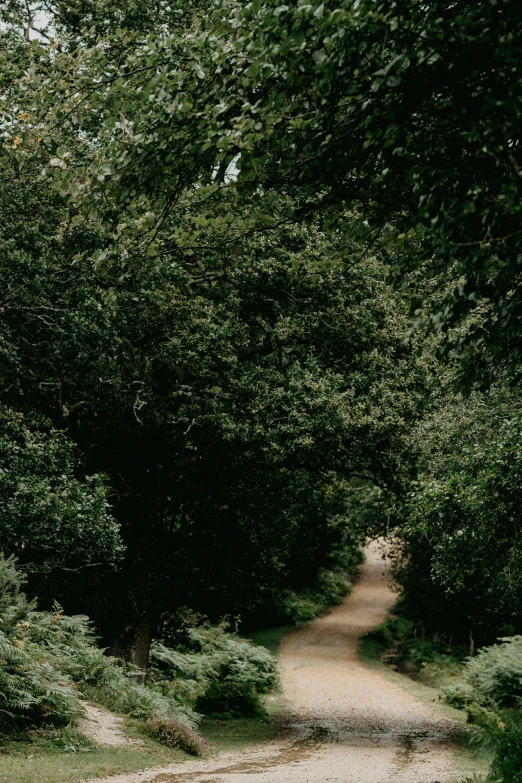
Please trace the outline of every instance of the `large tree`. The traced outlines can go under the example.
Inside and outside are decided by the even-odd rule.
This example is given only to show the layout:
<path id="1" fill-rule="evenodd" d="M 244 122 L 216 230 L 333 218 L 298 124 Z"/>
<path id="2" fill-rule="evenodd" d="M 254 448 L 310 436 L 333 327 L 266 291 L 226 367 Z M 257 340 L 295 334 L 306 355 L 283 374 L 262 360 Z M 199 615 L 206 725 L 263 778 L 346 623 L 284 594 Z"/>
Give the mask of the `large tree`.
<path id="1" fill-rule="evenodd" d="M 172 22 L 157 26 L 141 44 L 129 39 L 129 29 L 98 40 L 93 48 L 64 49 L 35 106 L 44 123 L 41 131 L 61 178 L 69 148 L 60 146 L 60 131 L 71 121 L 97 137 L 81 176 L 72 167 L 72 191 L 90 206 L 116 198 L 157 222 L 189 194 L 193 185 L 211 181 L 214 171 L 234 162 L 241 199 L 249 192 L 264 203 L 258 227 L 317 213 L 345 232 L 349 256 L 354 230 L 365 235 L 368 248 L 381 241 L 384 228 L 394 274 L 415 270 L 437 279 L 447 293 L 431 311 L 435 328 L 447 327 L 475 308 L 475 317 L 464 335 L 460 332 L 456 341 L 472 347 L 466 370 L 473 380 L 508 368 L 515 375 L 520 358 L 519 309 L 520 201 L 521 163 L 519 155 L 521 15 L 517 0 L 466 2 L 403 0 L 391 3 L 370 0 L 322 2 L 253 2 L 240 7 L 223 2 L 192 15 L 183 28 Z M 172 238 L 183 245 L 201 241 L 199 224 Z M 282 189 L 293 198 L 282 210 L 271 194 Z M 243 211 L 233 211 L 235 232 L 245 230 Z M 125 230 L 139 233 L 143 225 L 129 221 Z"/>

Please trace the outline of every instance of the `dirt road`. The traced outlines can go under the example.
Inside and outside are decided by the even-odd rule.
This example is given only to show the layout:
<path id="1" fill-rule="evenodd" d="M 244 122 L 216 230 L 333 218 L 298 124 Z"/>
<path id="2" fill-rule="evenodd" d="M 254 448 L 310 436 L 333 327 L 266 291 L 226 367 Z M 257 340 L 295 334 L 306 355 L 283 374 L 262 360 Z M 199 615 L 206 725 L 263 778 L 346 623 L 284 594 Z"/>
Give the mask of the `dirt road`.
<path id="1" fill-rule="evenodd" d="M 288 730 L 283 739 L 265 744 L 252 751 L 224 755 L 204 761 L 197 761 L 111 778 L 111 783 L 307 783 L 445 783 L 459 778 L 454 768 L 454 752 L 449 737 L 451 725 L 431 712 L 430 708 L 378 673 L 363 666 L 357 657 L 358 639 L 384 618 L 395 598 L 389 587 L 384 564 L 377 547 L 373 545 L 368 550 L 359 580 L 351 595 L 330 613 L 283 639 L 280 658 L 283 671 L 283 688 L 291 710 L 286 723 Z"/>

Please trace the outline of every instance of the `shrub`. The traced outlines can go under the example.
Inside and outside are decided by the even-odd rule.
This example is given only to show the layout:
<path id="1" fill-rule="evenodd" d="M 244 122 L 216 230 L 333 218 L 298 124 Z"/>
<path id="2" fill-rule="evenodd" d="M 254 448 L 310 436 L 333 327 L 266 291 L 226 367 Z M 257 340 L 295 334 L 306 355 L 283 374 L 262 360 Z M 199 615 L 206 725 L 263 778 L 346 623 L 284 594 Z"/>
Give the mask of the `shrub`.
<path id="1" fill-rule="evenodd" d="M 98 647 L 91 623 L 86 616 L 66 616 L 56 604 L 54 613 L 36 612 L 29 613 L 27 626 L 24 632 L 35 648 L 52 660 L 84 696 L 112 710 L 144 720 L 154 717 L 178 718 L 193 726 L 197 723 L 197 717 L 190 707 L 153 689 L 136 682 L 136 676 L 142 674 L 139 670 L 105 654 L 104 650 Z"/>
<path id="2" fill-rule="evenodd" d="M 229 682 L 224 680 L 211 682 L 206 690 L 198 699 L 196 703 L 196 709 L 200 712 L 213 718 L 233 719 L 242 717 L 251 718 L 266 718 L 266 711 L 260 699 L 259 694 L 249 682 Z"/>
<path id="3" fill-rule="evenodd" d="M 152 647 L 150 681 L 146 686 L 135 681 L 139 670 L 105 654 L 97 645 L 92 625 L 87 617 L 66 615 L 57 603 L 52 612 L 37 612 L 21 592 L 23 580 L 13 561 L 0 558 L 0 725 L 65 725 L 82 713 L 81 698 L 85 697 L 114 711 L 147 721 L 158 721 L 165 726 L 184 725 L 188 730 L 196 726 L 199 718 L 195 710 L 225 717 L 260 717 L 265 713 L 259 696 L 277 685 L 278 679 L 275 658 L 266 650 L 225 631 L 225 625 L 188 628 L 186 636 L 187 646 L 185 650 L 173 650 L 158 642 Z"/>
<path id="4" fill-rule="evenodd" d="M 21 591 L 24 579 L 17 570 L 13 559 L 6 559 L 0 556 L 0 727 L 19 728 L 24 725 L 39 725 L 45 723 L 65 725 L 82 713 L 81 700 L 84 696 L 113 710 L 145 720 L 149 718 L 175 718 L 193 726 L 197 723 L 197 716 L 189 705 L 136 682 L 135 676 L 139 671 L 104 653 L 97 645 L 91 623 L 86 616 L 66 616 L 56 603 L 54 612 L 37 612 Z"/>
<path id="5" fill-rule="evenodd" d="M 522 695 L 522 636 L 503 637 L 498 644 L 480 650 L 476 656 L 467 662 L 464 674 L 466 682 L 473 688 L 474 698 L 479 704 L 499 708 L 516 706 Z"/>
<path id="6" fill-rule="evenodd" d="M 473 689 L 469 684 L 461 682 L 457 682 L 444 688 L 444 697 L 446 702 L 450 705 L 458 709 L 464 709 L 473 703 L 474 699 L 474 693 Z"/>
<path id="7" fill-rule="evenodd" d="M 491 783 L 522 783 L 522 636 L 501 638 L 500 643 L 480 650 L 476 656 L 467 660 L 463 674 L 465 682 L 447 689 L 446 698 L 451 704 L 467 707 L 469 720 L 475 725 L 474 743 L 493 752 L 493 759 L 487 780 Z"/>
<path id="8" fill-rule="evenodd" d="M 398 642 L 407 638 L 412 630 L 412 623 L 402 617 L 394 615 L 390 615 L 366 636 L 381 644 L 387 649 Z"/>
<path id="9" fill-rule="evenodd" d="M 222 624 L 218 626 L 205 626 L 187 629 L 187 651 L 173 650 L 158 641 L 153 645 L 150 657 L 150 681 L 165 694 L 182 704 L 195 707 L 198 711 L 208 715 L 220 715 L 224 717 L 259 717 L 266 714 L 259 697 L 278 685 L 278 675 L 276 661 L 267 650 L 237 636 L 226 632 L 226 626 Z"/>
<path id="10" fill-rule="evenodd" d="M 298 625 L 310 621 L 326 612 L 332 605 L 336 605 L 347 595 L 351 592 L 353 586 L 351 581 L 347 576 L 347 572 L 355 575 L 357 567 L 363 559 L 360 550 L 355 550 L 350 564 L 345 568 L 331 570 L 327 569 L 320 569 L 317 574 L 315 586 L 298 591 L 288 590 L 282 591 L 275 609 L 275 616 L 280 618 L 281 622 Z"/>
<path id="11" fill-rule="evenodd" d="M 79 466 L 75 447 L 62 432 L 51 429 L 41 422 L 43 431 L 30 429 L 24 416 L 0 404 L 0 519 L 0 552 L 13 553 L 44 575 L 55 569 L 74 568 L 99 561 L 112 567 L 122 559 L 123 547 L 118 526 L 110 513 L 105 480 L 99 475 L 87 477 L 81 482 L 75 476 Z"/>
<path id="12" fill-rule="evenodd" d="M 209 743 L 184 723 L 178 720 L 170 719 L 149 719 L 145 725 L 147 730 L 151 736 L 165 746 L 172 748 L 178 748 L 192 755 L 199 756 L 209 747 Z"/>
<path id="13" fill-rule="evenodd" d="M 81 712 L 71 680 L 62 672 L 48 656 L 42 655 L 42 651 L 28 640 L 27 633 L 34 607 L 29 603 L 21 590 L 24 580 L 16 568 L 14 560 L 0 556 L 0 730 L 7 727 L 12 728 L 24 723 L 47 722 L 65 724 Z"/>

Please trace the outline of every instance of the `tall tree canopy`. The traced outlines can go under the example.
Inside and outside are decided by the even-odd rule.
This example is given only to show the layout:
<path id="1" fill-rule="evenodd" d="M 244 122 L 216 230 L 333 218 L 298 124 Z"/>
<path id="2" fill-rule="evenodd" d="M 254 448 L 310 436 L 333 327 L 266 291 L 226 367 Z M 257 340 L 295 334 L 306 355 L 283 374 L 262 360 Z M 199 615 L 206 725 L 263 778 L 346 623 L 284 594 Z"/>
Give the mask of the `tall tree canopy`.
<path id="1" fill-rule="evenodd" d="M 107 475 L 114 516 L 120 524 L 126 554 L 117 572 L 96 568 L 65 580 L 60 598 L 94 615 L 112 651 L 145 665 L 150 637 L 162 614 L 186 605 L 217 618 L 226 613 L 240 613 L 246 618 L 275 611 L 280 591 L 313 584 L 321 568 L 337 569 L 364 537 L 364 527 L 353 514 L 355 499 L 377 485 L 385 496 L 403 486 L 412 468 L 408 433 L 422 400 L 425 373 L 405 338 L 407 324 L 404 304 L 385 284 L 386 269 L 378 258 L 360 267 L 328 270 L 328 260 L 339 251 L 339 240 L 327 237 L 318 226 L 282 227 L 269 236 L 255 233 L 237 239 L 230 248 L 206 248 L 191 256 L 179 248 L 134 258 L 129 266 L 104 265 L 97 271 L 91 259 L 106 243 L 103 229 L 93 223 L 69 223 L 68 204 L 37 172 L 37 160 L 14 168 L 0 185 L 5 250 L 0 268 L 5 296 L 0 325 L 4 353 L 2 400 L 16 410 L 47 416 L 79 445 L 85 472 Z M 229 194 L 215 192 L 211 207 L 216 218 L 232 208 Z M 189 209 L 165 220 L 164 232 L 190 224 Z"/>
<path id="2" fill-rule="evenodd" d="M 175 14 L 138 43 L 125 26 L 90 47 L 70 48 L 59 56 L 39 95 L 43 102 L 19 106 L 44 119 L 43 134 L 58 175 L 72 178 L 71 190 L 89 203 L 132 205 L 142 220 L 159 221 L 182 200 L 194 200 L 193 185 L 211 184 L 216 169 L 235 161 L 240 193 L 254 192 L 264 205 L 255 217 L 234 211 L 234 231 L 321 212 L 327 222 L 342 227 L 349 247 L 355 230 L 364 234 L 369 247 L 393 232 L 392 271 L 400 275 L 414 268 L 437 278 L 447 293 L 431 314 L 436 328 L 447 327 L 481 303 L 464 342 L 475 347 L 466 371 L 494 374 L 507 364 L 515 373 L 519 360 L 519 341 L 520 167 L 519 161 L 521 14 L 516 0 L 477 3 L 407 0 L 392 2 L 317 2 L 254 2 L 241 7 L 224 2 L 175 24 Z M 81 173 L 67 162 L 74 151 L 61 144 L 60 131 L 71 126 L 96 135 L 96 142 Z M 173 231 L 173 241 L 185 246 L 201 243 L 206 230 L 197 224 Z M 129 234 L 144 229 L 136 217 L 125 226 Z M 273 189 L 292 195 L 284 204 L 273 200 Z"/>

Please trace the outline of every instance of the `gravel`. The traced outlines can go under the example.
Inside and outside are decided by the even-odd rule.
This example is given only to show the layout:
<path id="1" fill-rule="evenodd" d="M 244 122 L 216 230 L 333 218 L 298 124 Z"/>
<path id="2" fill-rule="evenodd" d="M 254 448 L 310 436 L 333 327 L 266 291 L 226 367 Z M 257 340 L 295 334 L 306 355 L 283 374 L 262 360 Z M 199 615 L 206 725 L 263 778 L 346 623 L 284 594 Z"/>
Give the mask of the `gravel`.
<path id="1" fill-rule="evenodd" d="M 127 736 L 122 729 L 122 719 L 93 705 L 88 703 L 84 703 L 85 716 L 78 721 L 78 730 L 85 736 L 97 745 L 117 747 L 144 744 L 138 739 L 133 739 Z"/>

